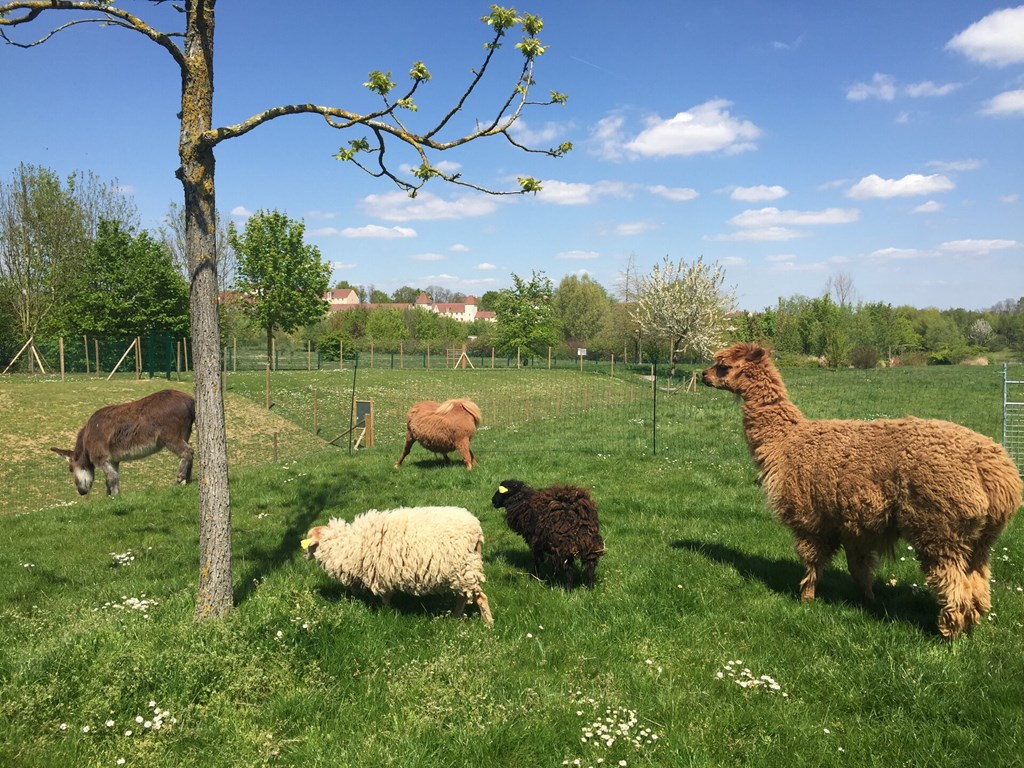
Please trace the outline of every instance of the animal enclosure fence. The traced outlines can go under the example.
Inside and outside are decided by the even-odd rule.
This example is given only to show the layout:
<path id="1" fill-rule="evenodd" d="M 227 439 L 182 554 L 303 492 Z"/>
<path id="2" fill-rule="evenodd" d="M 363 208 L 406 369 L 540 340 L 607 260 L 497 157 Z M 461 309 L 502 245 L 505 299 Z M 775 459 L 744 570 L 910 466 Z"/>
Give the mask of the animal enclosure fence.
<path id="1" fill-rule="evenodd" d="M 1024 474 L 1024 364 L 1014 364 L 1004 363 L 1003 370 L 1003 445 L 1017 465 L 1018 469 Z"/>

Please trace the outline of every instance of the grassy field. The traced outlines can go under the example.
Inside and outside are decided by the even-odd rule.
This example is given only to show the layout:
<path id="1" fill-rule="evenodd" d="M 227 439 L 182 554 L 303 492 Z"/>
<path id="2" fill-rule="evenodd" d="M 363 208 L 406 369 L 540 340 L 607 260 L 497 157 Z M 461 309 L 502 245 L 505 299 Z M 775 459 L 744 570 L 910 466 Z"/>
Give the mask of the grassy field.
<path id="1" fill-rule="evenodd" d="M 198 567 L 196 486 L 171 486 L 177 459 L 166 453 L 122 468 L 122 495 L 103 498 L 101 476 L 89 501 L 79 501 L 63 464 L 46 449 L 70 444 L 92 409 L 168 385 L 162 381 L 0 380 L 0 440 L 12 455 L 0 476 L 6 498 L 0 510 L 0 766 L 878 766 L 1021 765 L 1024 729 L 1019 682 L 1024 678 L 1024 530 L 1017 519 L 995 546 L 992 613 L 972 634 L 948 645 L 934 632 L 936 605 L 909 550 L 880 566 L 875 606 L 861 605 L 840 556 L 826 575 L 813 605 L 798 601 L 799 568 L 789 534 L 766 510 L 742 436 L 738 403 L 726 392 L 659 391 L 655 455 L 649 381 L 573 376 L 571 372 L 360 371 L 355 397 L 375 401 L 375 448 L 349 452 L 346 439 L 326 443 L 347 427 L 352 372 L 280 373 L 273 378 L 269 412 L 262 374 L 229 375 L 226 386 L 237 609 L 227 620 L 196 625 L 192 618 Z M 396 599 L 388 609 L 344 592 L 301 556 L 298 542 L 311 524 L 377 507 L 452 503 L 470 508 L 484 523 L 486 582 L 496 626 L 487 631 L 472 607 L 463 621 L 450 618 L 448 599 Z M 793 400 L 811 417 L 929 416 L 950 419 L 999 438 L 1000 370 L 957 367 L 860 371 L 783 370 Z M 510 476 L 538 485 L 559 481 L 587 484 L 598 501 L 608 551 L 598 567 L 596 589 L 567 593 L 532 576 L 529 551 L 488 502 L 497 484 Z M 392 467 L 401 449 L 404 411 L 415 399 L 470 395 L 484 407 L 485 427 L 474 441 L 479 467 L 445 466 L 417 446 L 401 470 Z"/>

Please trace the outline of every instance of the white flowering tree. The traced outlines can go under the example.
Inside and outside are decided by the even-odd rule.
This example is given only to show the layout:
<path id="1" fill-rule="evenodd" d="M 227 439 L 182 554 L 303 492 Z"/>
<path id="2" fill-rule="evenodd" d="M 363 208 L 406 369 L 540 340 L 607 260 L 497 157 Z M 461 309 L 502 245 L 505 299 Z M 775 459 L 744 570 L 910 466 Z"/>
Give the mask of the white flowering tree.
<path id="1" fill-rule="evenodd" d="M 154 44 L 180 74 L 181 92 L 178 177 L 184 192 L 184 247 L 191 283 L 190 313 L 195 381 L 200 533 L 199 584 L 196 618 L 221 617 L 232 608 L 230 499 L 223 395 L 220 374 L 220 331 L 217 300 L 218 278 L 215 176 L 215 149 L 224 141 L 236 139 L 275 120 L 303 114 L 320 115 L 329 127 L 355 136 L 334 157 L 353 164 L 375 178 L 386 179 L 413 197 L 426 182 L 435 179 L 491 194 L 521 194 L 540 191 L 539 180 L 519 176 L 517 187 L 505 192 L 489 190 L 446 171 L 432 160 L 436 154 L 487 138 L 503 139 L 517 149 L 557 157 L 572 149 L 569 142 L 547 150 L 522 146 L 509 132 L 526 107 L 565 104 L 566 96 L 554 90 L 543 100 L 531 100 L 534 64 L 546 49 L 537 38 L 544 22 L 534 15 L 494 5 L 482 20 L 489 28 L 481 63 L 472 71 L 464 90 L 451 106 L 437 110 L 436 120 L 418 116 L 420 90 L 432 77 L 423 62 L 414 63 L 408 73 L 408 85 L 400 92 L 388 72 L 372 71 L 364 86 L 382 100 L 375 112 L 356 112 L 339 106 L 301 103 L 272 106 L 234 123 L 217 127 L 213 125 L 215 0 L 182 0 L 165 5 L 165 0 L 131 4 L 114 0 L 0 0 L 0 42 L 22 48 L 33 48 L 83 25 L 132 32 Z M 523 36 L 513 49 L 521 55 L 505 94 L 488 110 L 492 117 L 469 124 L 456 120 L 478 89 L 507 35 L 519 27 Z M 402 148 L 413 169 L 411 175 L 399 174 L 400 161 L 386 149 Z M 303 14 L 297 3 L 278 3 L 272 13 Z M 171 24 L 171 31 L 158 30 L 156 22 Z M 272 31 L 276 17 L 267 14 L 267 27 Z M 141 16 L 148 8 L 150 21 Z M 374 34 L 371 20 L 366 28 Z M 268 56 L 275 46 L 266 46 Z"/>
<path id="2" fill-rule="evenodd" d="M 729 326 L 729 315 L 735 308 L 734 288 L 724 289 L 725 270 L 717 263 L 705 264 L 702 256 L 690 265 L 684 259 L 674 263 L 666 256 L 661 264 L 656 264 L 650 274 L 635 278 L 633 288 L 635 302 L 630 313 L 633 320 L 647 338 L 670 344 L 671 377 L 675 375 L 676 360 L 680 353 L 687 352 L 707 358 L 719 347 Z"/>

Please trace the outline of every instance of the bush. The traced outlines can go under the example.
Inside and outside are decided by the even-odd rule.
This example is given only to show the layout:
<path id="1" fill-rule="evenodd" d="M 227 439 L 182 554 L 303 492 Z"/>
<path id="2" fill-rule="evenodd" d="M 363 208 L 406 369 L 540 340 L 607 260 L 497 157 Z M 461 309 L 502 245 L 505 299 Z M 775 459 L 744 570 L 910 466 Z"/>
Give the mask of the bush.
<path id="1" fill-rule="evenodd" d="M 872 347 L 865 345 L 855 348 L 851 354 L 851 364 L 858 369 L 871 369 L 877 367 L 880 359 L 879 353 Z"/>

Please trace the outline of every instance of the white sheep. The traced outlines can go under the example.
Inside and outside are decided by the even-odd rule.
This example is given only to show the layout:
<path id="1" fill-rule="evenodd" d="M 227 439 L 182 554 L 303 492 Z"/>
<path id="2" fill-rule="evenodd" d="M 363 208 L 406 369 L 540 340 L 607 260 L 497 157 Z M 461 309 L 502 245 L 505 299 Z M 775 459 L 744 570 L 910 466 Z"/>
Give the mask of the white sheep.
<path id="1" fill-rule="evenodd" d="M 461 616 L 468 601 L 477 603 L 485 626 L 492 627 L 493 621 L 487 598 L 480 585 L 485 581 L 482 557 L 483 534 L 479 519 L 462 507 L 446 506 L 442 507 L 408 507 L 382 511 L 371 510 L 357 516 L 349 523 L 333 517 L 328 524 L 312 528 L 302 542 L 306 558 L 317 560 L 326 572 L 346 587 L 365 588 L 386 603 L 395 592 L 416 595 L 450 592 L 457 598 L 453 616 Z"/>

